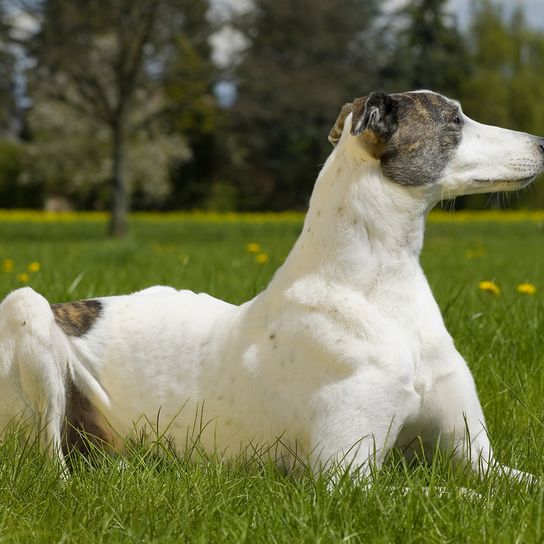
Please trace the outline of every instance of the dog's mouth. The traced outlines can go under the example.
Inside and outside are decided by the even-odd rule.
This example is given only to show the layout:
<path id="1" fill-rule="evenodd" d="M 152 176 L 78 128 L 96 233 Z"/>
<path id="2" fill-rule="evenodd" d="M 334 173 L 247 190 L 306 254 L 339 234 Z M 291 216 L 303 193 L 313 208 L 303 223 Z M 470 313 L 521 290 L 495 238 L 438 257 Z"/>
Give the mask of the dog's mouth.
<path id="1" fill-rule="evenodd" d="M 536 175 L 531 175 L 531 176 L 519 178 L 507 179 L 476 179 L 475 182 L 484 184 L 486 183 L 503 184 L 512 184 L 519 185 L 523 187 L 531 183 L 536 177 Z"/>

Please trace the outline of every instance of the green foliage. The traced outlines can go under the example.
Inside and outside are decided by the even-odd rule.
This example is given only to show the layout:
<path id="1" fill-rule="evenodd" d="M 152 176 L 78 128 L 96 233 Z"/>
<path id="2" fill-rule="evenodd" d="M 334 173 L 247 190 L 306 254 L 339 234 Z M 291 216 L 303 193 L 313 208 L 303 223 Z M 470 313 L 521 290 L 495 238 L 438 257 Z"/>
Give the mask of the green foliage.
<path id="1" fill-rule="evenodd" d="M 9 140 L 0 140 L 0 186 L 4 192 L 6 191 L 8 186 L 12 187 L 16 185 L 17 179 L 20 176 L 22 167 L 22 146 L 16 142 Z"/>
<path id="2" fill-rule="evenodd" d="M 172 456 L 166 444 L 133 444 L 121 464 L 119 456 L 95 454 L 93 464 L 76 457 L 73 476 L 65 482 L 58 479 L 58 470 L 29 444 L 12 439 L 0 444 L 0 536 L 5 542 L 227 542 L 276 543 L 401 542 L 540 542 L 544 536 L 542 518 L 543 485 L 527 489 L 496 476 L 482 481 L 461 471 L 454 471 L 447 457 L 438 456 L 429 466 L 406 466 L 394 455 L 369 490 L 346 477 L 334 488 L 326 474 L 314 478 L 305 472 L 285 474 L 256 455 L 231 464 L 204 457 L 197 463 Z M 544 446 L 543 421 L 544 286 L 542 282 L 544 224 L 531 222 L 505 223 L 489 222 L 460 224 L 453 222 L 428 225 L 423 263 L 456 343 L 472 369 L 499 461 L 533 472 L 542 479 Z M 0 257 L 15 260 L 14 272 L 0 272 L 0 297 L 21 284 L 15 277 L 34 261 L 41 262 L 41 270 L 31 274 L 30 284 L 52 301 L 125 293 L 159 283 L 206 292 L 239 304 L 263 289 L 297 237 L 302 223 L 203 222 L 190 219 L 176 222 L 158 219 L 151 221 L 133 219 L 130 236 L 123 240 L 103 240 L 104 223 L 91 222 L 59 223 L 24 223 L 0 222 Z M 271 258 L 262 266 L 245 249 L 246 243 L 257 241 Z M 494 279 L 502 289 L 499 298 L 477 290 L 479 280 Z M 517 294 L 516 285 L 526 280 L 537 284 L 538 292 L 532 296 Z M 480 496 L 461 495 L 460 486 L 476 491 Z"/>
<path id="3" fill-rule="evenodd" d="M 544 32 L 531 28 L 526 22 L 520 9 L 514 11 L 510 18 L 506 18 L 501 7 L 487 0 L 478 0 L 473 7 L 471 27 L 468 34 L 471 59 L 471 76 L 465 79 L 459 97 L 466 113 L 480 122 L 501 126 L 536 134 L 542 134 L 544 125 L 544 102 L 542 92 L 544 81 Z M 539 183 L 536 190 L 515 200 L 514 205 L 535 208 L 544 206 L 544 188 Z M 471 200 L 477 206 L 481 206 L 485 201 L 484 196 Z"/>
<path id="4" fill-rule="evenodd" d="M 465 68 L 469 64 L 464 38 L 457 27 L 455 18 L 448 11 L 447 0 L 412 0 L 396 14 L 391 22 L 399 27 L 398 34 L 393 44 L 393 54 L 382 69 L 383 75 L 382 83 L 385 88 L 399 91 L 417 89 L 431 89 L 449 96 L 458 96 L 462 82 L 467 76 Z"/>
<path id="5" fill-rule="evenodd" d="M 22 144 L 12 140 L 0 140 L 0 202 L 3 208 L 30 208 L 41 207 L 43 204 L 43 186 L 34 180 L 25 178 L 25 166 L 28 160 L 25 147 Z"/>
<path id="6" fill-rule="evenodd" d="M 5 3 L 0 0 L 0 136 L 14 136 L 15 119 L 17 115 L 15 92 L 15 71 L 16 61 L 13 49 L 10 45 L 10 29 L 7 22 L 8 18 L 8 11 Z"/>
<path id="7" fill-rule="evenodd" d="M 239 135 L 239 145 L 247 151 L 246 163 L 238 181 L 244 207 L 278 209 L 305 206 L 320 167 L 331 149 L 326 136 L 342 105 L 354 97 L 371 91 L 378 83 L 375 67 L 374 23 L 378 10 L 378 1 L 344 0 L 333 2 L 326 0 L 259 0 L 254 3 L 254 9 L 239 19 L 238 26 L 247 41 L 247 46 L 235 70 L 238 98 L 232 112 L 233 124 Z"/>
<path id="8" fill-rule="evenodd" d="M 15 62 L 13 57 L 8 50 L 0 50 L 0 129 L 1 133 L 6 134 L 13 133 L 12 126 L 14 121 L 15 109 L 14 74 L 14 68 Z"/>
<path id="9" fill-rule="evenodd" d="M 217 28 L 210 20 L 208 13 L 209 4 L 208 0 L 199 0 L 188 4 L 185 9 L 183 25 L 179 35 L 174 43 L 175 52 L 171 57 L 172 61 L 164 89 L 166 99 L 168 103 L 168 123 L 171 129 L 185 137 L 190 152 L 184 161 L 178 161 L 170 173 L 170 196 L 167 208 L 205 208 L 210 198 L 223 209 L 227 202 L 231 202 L 228 206 L 235 206 L 229 196 L 235 189 L 227 183 L 220 184 L 227 192 L 224 198 L 217 194 L 213 199 L 210 195 L 219 185 L 216 181 L 222 174 L 218 159 L 221 154 L 223 137 L 221 126 L 224 114 L 220 110 L 213 89 L 219 75 L 218 69 L 211 60 L 211 36 Z"/>
<path id="10" fill-rule="evenodd" d="M 467 110 L 474 113 L 479 112 L 482 121 L 492 123 L 503 123 L 531 133 L 538 133 L 544 124 L 544 107 L 541 91 L 544 69 L 544 33 L 528 28 L 520 11 L 515 12 L 510 21 L 504 21 L 500 16 L 500 11 L 487 2 L 481 2 L 481 7 L 474 13 L 472 35 L 474 39 L 473 61 L 479 69 L 467 84 L 464 91 Z M 486 91 L 488 97 L 487 104 L 476 104 L 477 90 Z"/>

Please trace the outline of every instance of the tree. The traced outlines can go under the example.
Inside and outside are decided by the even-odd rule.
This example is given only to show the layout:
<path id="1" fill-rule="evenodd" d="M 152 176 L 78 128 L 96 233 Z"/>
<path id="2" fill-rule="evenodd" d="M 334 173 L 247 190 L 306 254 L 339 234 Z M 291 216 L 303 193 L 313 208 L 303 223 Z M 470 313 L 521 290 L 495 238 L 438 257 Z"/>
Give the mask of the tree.
<path id="1" fill-rule="evenodd" d="M 108 181 L 112 170 L 111 135 L 107 125 L 90 117 L 78 115 L 74 109 L 63 103 L 38 94 L 33 94 L 33 108 L 27 114 L 28 125 L 32 138 L 25 146 L 26 156 L 22 181 L 43 187 L 46 197 L 63 197 L 79 208 L 105 208 L 108 204 Z M 165 133 L 161 128 L 148 123 L 145 130 L 131 130 L 126 137 L 126 144 L 130 151 L 130 158 L 127 162 L 124 173 L 126 186 L 132 195 L 132 205 L 138 208 L 161 207 L 165 205 L 170 192 L 169 176 L 172 160 L 183 162 L 190 154 L 184 139 L 178 135 Z M 127 125 L 132 126 L 136 124 L 130 115 Z M 138 115 L 147 113 L 139 110 Z"/>
<path id="2" fill-rule="evenodd" d="M 544 82 L 544 35 L 541 31 L 530 28 L 526 23 L 521 10 L 514 11 L 508 20 L 500 7 L 486 0 L 480 0 L 474 7 L 469 37 L 472 62 L 475 68 L 463 87 L 464 105 L 469 114 L 477 115 L 483 122 L 501 125 L 538 134 L 544 124 L 544 106 L 541 89 Z"/>
<path id="3" fill-rule="evenodd" d="M 542 134 L 544 125 L 544 102 L 541 97 L 544 84 L 544 32 L 527 26 L 521 10 L 516 10 L 507 18 L 501 7 L 487 0 L 480 0 L 474 4 L 471 23 L 467 38 L 473 68 L 462 87 L 461 98 L 464 109 L 467 114 L 484 123 L 502 126 L 535 134 Z M 533 207 L 544 205 L 544 190 L 539 184 L 515 202 Z M 476 199 L 474 204 L 478 205 L 480 201 Z"/>
<path id="4" fill-rule="evenodd" d="M 77 3 L 67 0 L 41 0 L 36 2 L 35 17 L 39 20 L 38 31 L 25 44 L 29 53 L 36 60 L 36 67 L 29 75 L 31 82 L 31 94 L 40 94 L 48 99 L 65 105 L 108 130 L 111 152 L 111 212 L 110 233 L 118 237 L 126 233 L 129 204 L 126 175 L 127 136 L 161 118 L 166 109 L 163 92 L 163 84 L 186 19 L 185 14 L 194 5 L 193 0 L 85 0 Z M 198 1 L 204 8 L 208 2 Z"/>
<path id="5" fill-rule="evenodd" d="M 503 20 L 503 16 L 501 8 L 488 2 L 481 2 L 473 8 L 471 24 L 469 29 L 468 42 L 470 47 L 471 59 L 474 68 L 471 75 L 463 85 L 463 107 L 468 115 L 474 115 L 480 122 L 512 127 L 511 111 L 509 101 L 509 94 L 510 79 L 513 68 L 513 45 L 507 26 Z"/>
<path id="6" fill-rule="evenodd" d="M 9 37 L 9 33 L 10 27 L 8 21 L 8 15 L 5 4 L 0 1 L 0 134 L 11 137 L 15 136 L 17 112 L 15 85 L 16 57 Z"/>
<path id="7" fill-rule="evenodd" d="M 238 182 L 244 207 L 252 209 L 266 208 L 277 209 L 306 206 L 321 161 L 325 160 L 330 148 L 327 136 L 342 104 L 371 91 L 377 86 L 375 39 L 373 33 L 379 2 L 371 0 L 255 0 L 253 9 L 240 17 L 236 25 L 245 38 L 247 45 L 240 62 L 233 72 L 233 79 L 237 89 L 237 100 L 231 111 L 232 122 L 240 135 L 240 145 L 247 157 Z"/>
<path id="8" fill-rule="evenodd" d="M 184 135 L 192 152 L 188 160 L 178 162 L 171 175 L 172 191 L 170 202 L 172 207 L 205 207 L 217 172 L 218 128 L 222 119 L 214 92 L 214 88 L 220 74 L 212 59 L 212 37 L 218 25 L 210 19 L 207 0 L 194 0 L 185 11 L 184 33 L 176 40 L 176 52 L 171 57 L 171 64 L 168 70 L 169 76 L 165 83 L 165 97 L 168 103 L 168 118 L 171 129 Z"/>
<path id="9" fill-rule="evenodd" d="M 384 45 L 391 51 L 391 57 L 381 70 L 381 79 L 384 83 L 385 87 L 398 90 L 429 89 L 457 98 L 469 67 L 468 55 L 462 34 L 458 29 L 455 18 L 447 9 L 448 0 L 414 0 L 394 14 L 388 22 L 389 26 L 397 27 L 396 40 L 385 39 Z"/>

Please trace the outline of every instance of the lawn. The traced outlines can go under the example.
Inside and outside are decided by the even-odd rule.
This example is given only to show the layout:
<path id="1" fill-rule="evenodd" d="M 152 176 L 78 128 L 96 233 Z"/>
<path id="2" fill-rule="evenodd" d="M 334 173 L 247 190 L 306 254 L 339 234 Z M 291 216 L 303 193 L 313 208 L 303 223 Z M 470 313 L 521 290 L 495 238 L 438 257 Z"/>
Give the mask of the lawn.
<path id="1" fill-rule="evenodd" d="M 405 466 L 394 454 L 369 491 L 346 478 L 330 491 L 327 474 L 314 479 L 306 473 L 287 475 L 256 457 L 225 465 L 211 459 L 192 464 L 165 453 L 158 455 L 160 444 L 134 446 L 121 465 L 117 457 L 97 454 L 91 464 L 78 457 L 72 477 L 66 483 L 59 479 L 56 467 L 41 456 L 34 446 L 8 440 L 0 446 L 0 542 L 311 542 L 542 542 L 544 538 L 544 485 L 538 484 L 529 489 L 494 476 L 482 482 L 465 473 L 452 471 L 447 459 L 436 459 L 432 466 Z M 544 340 L 544 216 L 519 214 L 515 215 L 433 216 L 428 226 L 422 261 L 449 328 L 474 373 L 495 450 L 500 461 L 544 477 L 544 371 L 542 367 Z M 138 216 L 132 220 L 130 237 L 122 242 L 104 239 L 105 223 L 101 216 L 75 216 L 63 221 L 39 216 L 0 214 L 0 296 L 21 285 L 30 285 L 53 302 L 131 292 L 157 283 L 207 292 L 238 304 L 261 290 L 284 259 L 301 227 L 301 216 L 220 216 L 184 215 L 168 217 Z M 501 290 L 499 295 L 478 288 L 481 281 L 492 281 Z M 521 294 L 516 288 L 525 282 L 537 286 L 536 294 Z M 457 492 L 461 486 L 473 488 L 480 496 L 469 497 Z M 446 488 L 449 492 L 442 496 L 437 489 Z"/>

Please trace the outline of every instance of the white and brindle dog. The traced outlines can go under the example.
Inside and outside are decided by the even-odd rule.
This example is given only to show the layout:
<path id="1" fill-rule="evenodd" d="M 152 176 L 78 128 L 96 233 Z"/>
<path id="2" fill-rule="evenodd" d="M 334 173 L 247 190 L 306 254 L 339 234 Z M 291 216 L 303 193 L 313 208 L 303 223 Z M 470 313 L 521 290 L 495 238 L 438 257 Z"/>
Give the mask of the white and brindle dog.
<path id="1" fill-rule="evenodd" d="M 495 463 L 471 371 L 455 347 L 419 263 L 426 213 L 441 199 L 472 193 L 515 190 L 525 186 L 544 169 L 544 138 L 480 124 L 464 115 L 458 103 L 428 90 L 398 94 L 373 93 L 344 106 L 329 138 L 335 146 L 317 180 L 301 236 L 267 288 L 252 300 L 238 307 L 207 295 L 158 286 L 133 294 L 54 305 L 28 287 L 7 295 L 0 308 L 0 430 L 24 418 L 39 432 L 44 445 L 63 463 L 63 451 L 79 445 L 82 429 L 116 448 L 122 447 L 123 438 L 145 430 L 168 434 L 179 453 L 185 451 L 195 430 L 202 448 L 229 457 L 253 445 L 275 445 L 273 452 L 284 460 L 295 452 L 318 468 L 338 463 L 363 475 L 382 463 L 391 446 L 407 447 L 416 440 L 454 452 L 454 457 L 483 475 L 493 468 L 521 480 L 525 473 Z"/>

